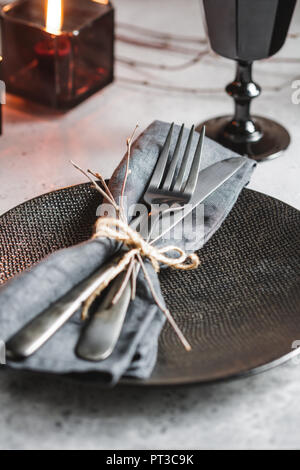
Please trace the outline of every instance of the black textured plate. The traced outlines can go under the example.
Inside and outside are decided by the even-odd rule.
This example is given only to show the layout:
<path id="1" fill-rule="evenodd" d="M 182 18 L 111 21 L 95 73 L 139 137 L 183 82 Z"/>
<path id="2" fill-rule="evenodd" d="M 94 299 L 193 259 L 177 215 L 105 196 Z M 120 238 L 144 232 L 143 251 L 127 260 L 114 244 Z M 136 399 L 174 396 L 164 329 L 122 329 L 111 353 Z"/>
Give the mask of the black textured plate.
<path id="1" fill-rule="evenodd" d="M 157 365 L 150 379 L 140 383 L 153 385 L 178 384 L 216 380 L 265 369 L 283 362 L 299 351 L 293 350 L 293 342 L 300 339 L 300 283 L 299 268 L 300 212 L 275 199 L 250 190 L 244 190 L 234 208 L 222 227 L 199 253 L 203 265 L 198 270 L 187 272 L 164 270 L 160 277 L 163 292 L 169 307 L 193 347 L 192 352 L 186 353 L 178 342 L 172 330 L 167 324 L 161 335 Z M 100 195 L 87 184 L 56 191 L 31 200 L 4 214 L 0 219 L 0 285 L 18 273 L 31 266 L 53 251 L 84 241 L 90 236 Z"/>

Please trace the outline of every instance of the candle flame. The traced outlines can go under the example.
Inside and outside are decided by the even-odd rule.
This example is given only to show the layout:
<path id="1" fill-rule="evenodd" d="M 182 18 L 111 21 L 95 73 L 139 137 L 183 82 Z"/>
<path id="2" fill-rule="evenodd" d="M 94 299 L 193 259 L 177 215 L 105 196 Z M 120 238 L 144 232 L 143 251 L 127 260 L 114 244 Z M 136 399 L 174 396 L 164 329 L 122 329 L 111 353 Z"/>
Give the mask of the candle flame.
<path id="1" fill-rule="evenodd" d="M 61 31 L 63 20 L 63 15 L 62 0 L 47 0 L 46 13 L 46 30 L 51 34 L 59 35 Z"/>

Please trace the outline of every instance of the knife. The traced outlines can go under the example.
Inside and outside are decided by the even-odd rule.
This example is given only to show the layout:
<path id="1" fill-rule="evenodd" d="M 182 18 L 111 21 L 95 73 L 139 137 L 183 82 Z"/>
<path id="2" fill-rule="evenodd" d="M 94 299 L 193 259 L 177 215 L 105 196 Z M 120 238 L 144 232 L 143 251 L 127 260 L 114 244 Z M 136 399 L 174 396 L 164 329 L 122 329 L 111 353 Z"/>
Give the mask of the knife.
<path id="1" fill-rule="evenodd" d="M 76 355 L 82 359 L 95 362 L 103 360 L 110 356 L 114 349 L 119 338 L 126 317 L 126 313 L 131 299 L 131 289 L 130 282 L 127 283 L 126 287 L 117 303 L 112 304 L 112 300 L 115 294 L 119 289 L 123 282 L 125 274 L 121 273 L 112 283 L 107 295 L 101 303 L 87 324 L 83 329 L 76 348 Z M 234 157 L 214 164 L 201 171 L 199 175 L 196 188 L 188 206 L 189 210 L 175 212 L 172 223 L 167 229 L 152 241 L 157 243 L 167 231 L 169 231 L 192 212 L 197 206 L 203 202 L 216 190 L 238 171 L 246 162 L 246 157 Z"/>

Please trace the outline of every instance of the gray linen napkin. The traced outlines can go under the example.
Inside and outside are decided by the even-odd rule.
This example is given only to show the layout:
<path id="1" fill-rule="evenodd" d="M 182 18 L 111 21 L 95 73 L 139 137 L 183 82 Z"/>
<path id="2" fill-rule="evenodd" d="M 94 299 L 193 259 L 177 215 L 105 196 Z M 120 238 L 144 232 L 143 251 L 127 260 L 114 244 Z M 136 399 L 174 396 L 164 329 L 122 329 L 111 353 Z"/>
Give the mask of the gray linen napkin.
<path id="1" fill-rule="evenodd" d="M 76 357 L 74 351 L 82 326 L 79 312 L 46 344 L 34 355 L 21 363 L 10 362 L 8 366 L 52 373 L 97 372 L 104 383 L 112 385 L 118 382 L 123 375 L 138 378 L 146 378 L 150 376 L 156 361 L 158 338 L 165 319 L 155 303 L 142 273 L 140 271 L 135 302 L 131 302 L 121 336 L 113 353 L 107 360 L 97 363 L 89 363 Z M 61 250 L 53 254 L 27 272 L 10 281 L 0 289 L 0 338 L 6 340 L 22 326 L 110 259 L 116 251 L 116 243 L 110 240 L 99 239 Z M 152 172 L 169 129 L 169 123 L 154 121 L 133 145 L 130 165 L 131 169 L 126 191 L 128 205 L 136 203 L 141 199 Z M 198 240 L 192 248 L 196 250 L 213 235 L 220 226 L 234 205 L 242 188 L 248 183 L 255 163 L 249 159 L 242 169 L 205 201 L 205 222 L 204 239 Z M 206 138 L 203 151 L 202 169 L 214 163 L 235 156 L 232 152 Z M 118 200 L 125 169 L 124 158 L 110 180 L 110 189 Z M 161 295 L 158 278 L 149 262 L 147 268 L 157 292 Z M 173 140 L 173 150 L 180 127 L 175 125 Z M 197 143 L 197 134 L 194 135 L 193 151 Z M 184 131 L 184 144 L 187 140 L 188 130 Z"/>

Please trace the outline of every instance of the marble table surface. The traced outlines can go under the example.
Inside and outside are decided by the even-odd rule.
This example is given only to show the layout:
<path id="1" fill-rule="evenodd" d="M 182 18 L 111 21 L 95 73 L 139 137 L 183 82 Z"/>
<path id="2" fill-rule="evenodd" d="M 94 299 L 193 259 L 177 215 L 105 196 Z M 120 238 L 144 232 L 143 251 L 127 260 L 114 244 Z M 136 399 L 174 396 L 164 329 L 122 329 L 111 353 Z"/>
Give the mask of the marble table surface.
<path id="1" fill-rule="evenodd" d="M 175 67 L 192 58 L 207 45 L 179 40 L 173 51 L 155 49 L 158 39 L 145 32 L 140 35 L 130 25 L 197 38 L 205 38 L 198 0 L 173 1 L 147 0 L 115 0 L 118 26 L 116 78 L 114 83 L 65 115 L 56 114 L 12 96 L 7 96 L 7 103 L 4 107 L 4 134 L 0 140 L 0 214 L 20 203 L 42 193 L 85 180 L 69 165 L 70 157 L 81 165 L 101 172 L 108 178 L 124 152 L 126 139 L 136 124 L 142 129 L 155 119 L 180 122 L 190 125 L 210 117 L 231 112 L 232 104 L 222 88 L 234 77 L 234 64 L 209 52 L 198 62 L 189 67 Z M 211 385 L 155 389 L 119 388 L 105 391 L 89 383 L 74 383 L 63 378 L 11 371 L 0 365 L 0 449 L 214 449 L 300 448 L 300 364 L 295 360 L 285 365 L 254 377 Z M 283 49 L 272 59 L 255 64 L 254 77 L 264 91 L 253 107 L 255 113 L 275 118 L 289 128 L 293 142 L 283 157 L 258 165 L 249 187 L 277 198 L 300 209 L 300 130 L 300 106 L 292 102 L 293 82 L 300 78 L 300 7 L 298 3 L 288 39 Z M 124 63 L 128 60 L 150 62 L 154 67 L 133 66 Z M 149 47 L 138 45 L 141 41 L 147 42 Z M 158 63 L 168 68 L 157 68 Z"/>

